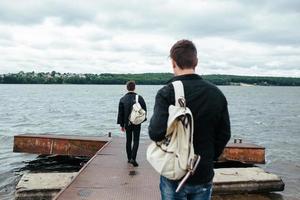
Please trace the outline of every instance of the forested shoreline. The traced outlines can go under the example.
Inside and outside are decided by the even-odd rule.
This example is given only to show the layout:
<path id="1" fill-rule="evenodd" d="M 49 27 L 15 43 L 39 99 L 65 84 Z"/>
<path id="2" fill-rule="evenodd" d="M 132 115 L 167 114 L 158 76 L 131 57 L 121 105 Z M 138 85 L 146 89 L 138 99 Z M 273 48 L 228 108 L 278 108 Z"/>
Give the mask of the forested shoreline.
<path id="1" fill-rule="evenodd" d="M 18 73 L 0 74 L 0 84 L 125 84 L 129 80 L 135 80 L 137 84 L 146 85 L 159 85 L 164 84 L 174 76 L 170 73 L 154 73 L 132 74 L 113 74 L 109 73 L 97 74 L 87 74 L 65 73 L 61 73 L 53 71 L 51 72 L 22 72 L 22 71 Z M 300 86 L 300 78 L 284 77 L 271 77 L 249 76 L 225 75 L 202 75 L 203 79 L 211 82 L 217 85 L 251 85 L 274 86 Z"/>

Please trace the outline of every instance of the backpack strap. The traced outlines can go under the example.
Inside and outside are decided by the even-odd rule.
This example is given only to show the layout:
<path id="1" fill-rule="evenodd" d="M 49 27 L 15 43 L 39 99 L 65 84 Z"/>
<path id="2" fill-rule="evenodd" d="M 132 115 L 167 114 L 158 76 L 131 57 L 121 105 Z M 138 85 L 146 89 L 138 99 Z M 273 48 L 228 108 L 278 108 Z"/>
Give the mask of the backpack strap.
<path id="1" fill-rule="evenodd" d="M 179 102 L 179 99 L 183 97 L 184 99 L 184 101 L 186 101 L 185 98 L 184 87 L 182 81 L 176 81 L 172 82 L 174 88 L 175 98 L 175 106 L 183 107 L 182 106 Z M 188 118 L 185 118 L 183 122 L 184 124 L 189 123 L 190 127 L 190 130 L 189 147 L 188 146 L 190 153 L 193 149 L 193 142 L 194 126 L 193 117 L 190 121 Z M 185 104 L 186 107 L 186 102 L 184 102 Z"/>
<path id="2" fill-rule="evenodd" d="M 176 81 L 172 82 L 174 88 L 175 98 L 175 106 L 180 106 L 180 105 L 178 100 L 183 97 L 184 98 L 185 98 L 184 89 L 182 82 L 183 81 Z"/>
<path id="3" fill-rule="evenodd" d="M 138 103 L 138 94 L 136 94 L 135 98 L 135 102 Z"/>

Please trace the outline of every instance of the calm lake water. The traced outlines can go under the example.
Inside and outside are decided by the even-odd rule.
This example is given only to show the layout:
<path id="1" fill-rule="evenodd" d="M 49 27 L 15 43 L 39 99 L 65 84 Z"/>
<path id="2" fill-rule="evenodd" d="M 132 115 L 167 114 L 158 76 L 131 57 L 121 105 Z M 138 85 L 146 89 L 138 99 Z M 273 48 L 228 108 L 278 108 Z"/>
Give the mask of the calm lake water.
<path id="1" fill-rule="evenodd" d="M 115 135 L 121 135 L 116 121 L 116 117 L 119 99 L 125 92 L 125 87 L 118 85 L 0 85 L 0 199 L 13 199 L 14 188 L 18 177 L 23 172 L 16 172 L 25 165 L 23 161 L 34 160 L 37 155 L 12 153 L 13 135 L 24 133 L 32 133 L 41 134 L 45 133 L 101 136 L 111 132 Z M 300 87 L 256 87 L 222 86 L 220 88 L 226 96 L 228 101 L 232 127 L 232 138 L 242 138 L 246 141 L 252 142 L 266 147 L 266 164 L 261 166 L 267 170 L 282 176 L 286 184 L 285 190 L 279 199 L 300 199 Z M 148 106 L 149 112 L 147 116 L 151 117 L 156 92 L 162 86 L 137 86 L 137 92 L 143 96 Z M 147 133 L 147 122 L 142 127 L 142 137 L 148 138 Z"/>

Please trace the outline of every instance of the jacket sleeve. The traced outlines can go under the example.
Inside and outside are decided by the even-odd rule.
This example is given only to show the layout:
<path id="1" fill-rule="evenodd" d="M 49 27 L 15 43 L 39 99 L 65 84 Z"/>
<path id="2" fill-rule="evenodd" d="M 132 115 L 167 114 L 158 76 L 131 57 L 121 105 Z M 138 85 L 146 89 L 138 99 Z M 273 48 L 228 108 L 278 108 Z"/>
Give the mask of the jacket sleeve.
<path id="1" fill-rule="evenodd" d="M 122 101 L 120 100 L 119 104 L 118 113 L 117 124 L 120 124 L 121 127 L 124 127 L 124 105 Z"/>
<path id="2" fill-rule="evenodd" d="M 153 116 L 151 118 L 148 129 L 150 139 L 154 141 L 160 141 L 164 139 L 165 137 L 167 127 L 167 123 L 169 115 L 168 110 L 169 104 L 167 100 L 167 97 L 168 93 L 166 89 L 166 87 L 165 87 L 158 91 L 155 101 Z"/>
<path id="3" fill-rule="evenodd" d="M 225 98 L 225 104 L 222 111 L 221 116 L 217 130 L 216 134 L 215 145 L 215 154 L 214 159 L 217 160 L 222 153 L 227 143 L 230 139 L 231 135 L 230 124 L 229 114 L 228 111 L 227 102 Z"/>

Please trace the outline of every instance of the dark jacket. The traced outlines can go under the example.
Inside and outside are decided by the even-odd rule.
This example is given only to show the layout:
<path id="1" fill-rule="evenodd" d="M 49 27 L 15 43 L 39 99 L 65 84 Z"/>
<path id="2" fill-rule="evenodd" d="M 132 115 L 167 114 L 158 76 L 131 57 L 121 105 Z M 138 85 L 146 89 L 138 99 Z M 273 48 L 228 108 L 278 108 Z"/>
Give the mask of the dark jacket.
<path id="1" fill-rule="evenodd" d="M 120 100 L 119 104 L 118 115 L 117 124 L 120 124 L 121 127 L 123 127 L 127 128 L 129 125 L 129 117 L 132 110 L 132 107 L 135 102 L 136 94 L 135 92 L 129 92 L 123 96 Z M 139 96 L 138 100 L 142 108 L 147 112 L 146 104 L 142 96 L 139 95 Z"/>
<path id="2" fill-rule="evenodd" d="M 187 106 L 192 112 L 194 120 L 194 147 L 195 153 L 201 156 L 201 161 L 194 175 L 187 181 L 192 184 L 201 184 L 206 183 L 212 180 L 214 175 L 213 166 L 213 161 L 219 157 L 230 138 L 231 133 L 230 130 L 230 123 L 226 99 L 222 92 L 214 85 L 204 80 L 197 74 L 189 74 L 175 77 L 168 82 L 168 84 L 159 90 L 156 96 L 154 112 L 149 125 L 149 135 L 152 140 L 157 141 L 164 139 L 167 127 L 168 113 L 168 107 L 175 104 L 174 89 L 171 82 L 177 80 L 181 80 L 184 86 L 185 95 Z"/>

